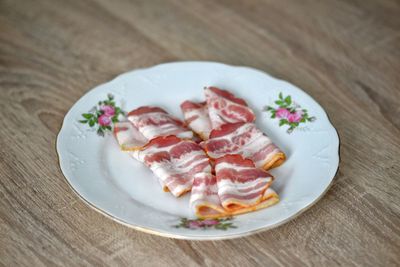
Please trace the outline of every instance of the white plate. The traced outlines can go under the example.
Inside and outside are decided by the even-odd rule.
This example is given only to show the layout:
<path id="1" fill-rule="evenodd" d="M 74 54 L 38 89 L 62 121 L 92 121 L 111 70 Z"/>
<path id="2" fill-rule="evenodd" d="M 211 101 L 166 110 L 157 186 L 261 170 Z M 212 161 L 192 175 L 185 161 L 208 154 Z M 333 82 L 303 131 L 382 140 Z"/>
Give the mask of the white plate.
<path id="1" fill-rule="evenodd" d="M 61 169 L 67 180 L 76 193 L 92 207 L 119 222 L 139 230 L 164 236 L 187 239 L 206 240 L 239 237 L 278 226 L 290 220 L 317 202 L 328 189 L 338 168 L 339 160 L 339 139 L 337 133 L 321 106 L 307 94 L 292 84 L 272 77 L 260 71 L 246 67 L 237 67 L 211 62 L 179 62 L 159 65 L 151 68 L 136 70 L 124 74 L 109 82 L 91 90 L 75 103 L 65 117 L 57 141 L 57 148 Z M 257 117 L 256 123 L 287 154 L 287 160 L 283 165 L 270 171 L 276 178 L 272 187 L 280 196 L 280 202 L 272 207 L 251 213 L 237 216 L 227 221 L 186 221 L 182 218 L 194 219 L 189 209 L 189 195 L 176 199 L 171 194 L 162 192 L 157 180 L 148 169 L 124 153 L 120 151 L 112 135 L 107 133 L 104 138 L 97 135 L 95 129 L 77 121 L 82 119 L 82 114 L 87 112 L 100 101 L 106 99 L 108 94 L 113 94 L 116 105 L 127 111 L 142 105 L 160 106 L 178 117 L 182 117 L 179 108 L 180 103 L 188 99 L 203 100 L 203 86 L 212 85 L 230 90 L 239 97 L 244 98 L 255 112 Z M 262 111 L 266 105 L 275 107 L 280 92 L 284 98 L 290 95 L 293 102 L 307 110 L 308 116 L 316 120 L 301 123 L 289 134 L 287 125 L 279 126 L 280 118 L 271 118 L 271 111 Z"/>

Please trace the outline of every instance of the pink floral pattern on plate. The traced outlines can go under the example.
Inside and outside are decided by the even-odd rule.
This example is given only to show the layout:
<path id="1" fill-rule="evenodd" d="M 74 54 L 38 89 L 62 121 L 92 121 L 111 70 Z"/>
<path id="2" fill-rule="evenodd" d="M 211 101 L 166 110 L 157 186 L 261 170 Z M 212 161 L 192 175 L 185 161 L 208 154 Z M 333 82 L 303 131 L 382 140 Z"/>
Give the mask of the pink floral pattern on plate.
<path id="1" fill-rule="evenodd" d="M 82 114 L 83 119 L 78 121 L 81 123 L 87 124 L 91 127 L 97 127 L 97 134 L 102 137 L 107 131 L 111 131 L 114 123 L 119 121 L 119 116 L 125 115 L 125 113 L 120 107 L 116 106 L 113 95 L 108 93 L 107 99 L 103 101 L 99 101 L 97 106 L 95 106 L 87 113 Z"/>
<path id="2" fill-rule="evenodd" d="M 264 111 L 271 113 L 271 118 L 279 118 L 279 126 L 288 125 L 287 133 L 291 134 L 290 133 L 301 124 L 308 122 L 312 122 L 316 120 L 316 118 L 312 116 L 309 116 L 308 111 L 304 108 L 302 109 L 300 105 L 293 101 L 290 95 L 283 97 L 282 93 L 279 93 L 279 99 L 274 102 L 279 107 L 265 106 Z"/>
<path id="3" fill-rule="evenodd" d="M 173 226 L 176 228 L 185 228 L 194 230 L 195 229 L 212 229 L 210 228 L 221 230 L 226 230 L 230 228 L 238 228 L 231 222 L 233 219 L 233 217 L 226 217 L 228 218 L 207 219 L 192 219 L 182 218 L 180 219 L 180 223 L 176 225 Z"/>

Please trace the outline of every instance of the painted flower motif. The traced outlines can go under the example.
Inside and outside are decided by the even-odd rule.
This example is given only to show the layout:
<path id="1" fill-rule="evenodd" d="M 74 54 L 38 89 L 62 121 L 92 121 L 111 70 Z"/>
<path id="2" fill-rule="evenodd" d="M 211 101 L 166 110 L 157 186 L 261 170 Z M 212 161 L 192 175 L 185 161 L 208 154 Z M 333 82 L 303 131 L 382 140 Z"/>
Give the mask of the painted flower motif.
<path id="1" fill-rule="evenodd" d="M 101 115 L 98 119 L 98 124 L 102 126 L 107 126 L 111 124 L 111 120 L 109 116 L 105 114 Z"/>
<path id="2" fill-rule="evenodd" d="M 110 117 L 111 115 L 112 117 L 115 113 L 115 110 L 113 106 L 109 105 L 104 105 L 100 107 L 100 110 L 103 111 L 103 114 Z"/>
<path id="3" fill-rule="evenodd" d="M 277 108 L 270 106 L 266 106 L 264 110 L 271 113 L 271 118 L 279 118 L 279 126 L 288 125 L 289 127 L 286 132 L 290 133 L 294 131 L 293 130 L 301 124 L 301 123 L 312 122 L 317 118 L 309 116 L 306 109 L 301 109 L 301 106 L 293 101 L 292 100 L 290 95 L 285 97 L 283 97 L 282 93 L 279 93 L 279 99 L 274 103 L 279 106 Z"/>
<path id="4" fill-rule="evenodd" d="M 278 108 L 276 111 L 276 117 L 279 118 L 287 119 L 290 115 L 290 111 L 288 109 L 284 108 Z"/>
<path id="5" fill-rule="evenodd" d="M 119 118 L 118 117 L 126 114 L 123 110 L 115 104 L 114 97 L 111 93 L 107 95 L 107 100 L 97 102 L 99 104 L 90 109 L 88 113 L 83 113 L 82 115 L 83 119 L 78 121 L 84 124 L 88 124 L 91 127 L 97 127 L 97 134 L 103 137 L 105 133 L 112 130 L 113 123 L 118 122 Z"/>
<path id="6" fill-rule="evenodd" d="M 219 223 L 219 221 L 214 219 L 207 219 L 202 221 L 202 225 L 215 225 Z"/>
<path id="7" fill-rule="evenodd" d="M 194 229 L 199 228 L 201 227 L 201 223 L 198 221 L 190 221 L 188 226 L 190 227 L 188 228 Z"/>
<path id="8" fill-rule="evenodd" d="M 289 113 L 289 116 L 288 114 L 287 118 L 290 123 L 296 123 L 297 121 L 297 123 L 301 121 L 303 113 L 300 109 L 299 111 L 297 111 L 293 113 Z"/>
<path id="9" fill-rule="evenodd" d="M 211 228 L 221 230 L 226 230 L 230 228 L 236 228 L 231 221 L 233 220 L 232 216 L 227 218 L 213 219 L 195 219 L 193 220 L 185 218 L 181 218 L 180 222 L 178 225 L 174 225 L 175 228 L 180 228 L 193 229 L 191 230 L 198 229 L 209 229 Z"/>

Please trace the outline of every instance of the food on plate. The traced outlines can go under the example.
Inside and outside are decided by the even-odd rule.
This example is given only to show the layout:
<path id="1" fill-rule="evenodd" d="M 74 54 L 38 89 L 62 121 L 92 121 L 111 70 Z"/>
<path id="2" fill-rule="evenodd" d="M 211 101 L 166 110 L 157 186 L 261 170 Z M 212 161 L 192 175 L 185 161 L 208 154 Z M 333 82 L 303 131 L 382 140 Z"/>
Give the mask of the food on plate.
<path id="1" fill-rule="evenodd" d="M 175 135 L 180 138 L 189 139 L 193 138 L 193 132 L 186 127 L 183 122 L 168 113 L 160 107 L 142 106 L 128 113 L 128 120 L 131 121 L 138 131 L 145 137 L 149 140 L 159 136 Z"/>
<path id="2" fill-rule="evenodd" d="M 257 210 L 271 206 L 279 201 L 278 195 L 270 188 L 273 178 L 268 172 L 255 167 L 253 162 L 238 155 L 227 155 L 216 160 L 215 170 L 216 176 L 209 173 L 203 173 L 195 176 L 191 193 L 190 204 L 192 209 L 197 217 L 202 218 L 214 218 L 223 217 L 240 214 Z"/>
<path id="3" fill-rule="evenodd" d="M 181 104 L 181 108 L 185 122 L 188 126 L 191 129 L 200 136 L 203 140 L 207 140 L 212 129 L 219 128 L 222 124 L 241 122 L 253 122 L 255 118 L 254 112 L 249 108 L 244 100 L 236 97 L 231 93 L 225 90 L 222 90 L 216 87 L 207 87 L 204 89 L 206 100 L 205 102 L 195 102 L 187 100 Z"/>
<path id="4" fill-rule="evenodd" d="M 266 170 L 281 165 L 285 159 L 285 154 L 272 142 L 270 138 L 256 127 L 254 113 L 243 99 L 238 98 L 228 91 L 213 87 L 206 87 L 205 92 L 206 102 L 200 102 L 184 101 L 180 106 L 183 113 L 185 124 L 159 107 L 142 106 L 128 113 L 127 120 L 115 123 L 114 134 L 121 150 L 129 152 L 132 157 L 149 167 L 158 179 L 164 191 L 169 192 L 177 198 L 190 191 L 190 206 L 195 215 L 200 218 L 217 218 L 240 214 L 268 207 L 278 202 L 279 198 L 276 192 L 270 188 L 274 178 Z M 197 134 L 203 141 L 199 144 Z"/>
<path id="5" fill-rule="evenodd" d="M 193 182 L 194 176 L 203 172 L 210 173 L 211 169 L 209 162 L 209 158 L 198 144 L 190 140 L 185 140 L 172 135 L 167 136 L 161 136 L 153 139 L 140 150 L 132 152 L 132 156 L 149 167 L 158 178 L 160 183 L 165 191 L 170 191 L 174 196 L 178 197 L 191 190 Z"/>
<path id="6" fill-rule="evenodd" d="M 114 134 L 120 146 L 121 150 L 126 151 L 136 150 L 141 148 L 143 146 L 148 142 L 148 139 L 143 136 L 133 124 L 129 121 L 122 121 L 120 122 L 116 122 L 114 125 Z"/>
<path id="7" fill-rule="evenodd" d="M 278 195 L 273 189 L 269 188 L 264 192 L 261 202 L 254 206 L 252 210 L 251 207 L 247 209 L 247 212 L 253 211 L 266 208 L 271 206 L 279 202 L 279 197 Z"/>
<path id="8" fill-rule="evenodd" d="M 202 102 L 200 103 L 194 102 L 187 100 L 180 105 L 184 118 L 185 123 L 187 124 L 189 128 L 199 135 L 202 140 L 207 140 L 212 129 L 211 123 L 206 102 Z"/>
<path id="9" fill-rule="evenodd" d="M 231 93 L 225 90 L 222 90 L 216 87 L 206 87 L 204 90 L 210 118 L 213 130 L 224 124 L 230 123 L 245 122 L 255 122 L 255 115 L 253 111 L 249 108 L 246 102 L 242 99 L 235 96 Z"/>
<path id="10" fill-rule="evenodd" d="M 190 203 L 191 208 L 195 215 L 200 218 L 215 218 L 222 217 L 231 215 L 222 207 L 218 193 L 218 189 L 216 177 L 210 173 L 201 173 L 203 174 L 195 175 L 191 192 Z"/>
<path id="11" fill-rule="evenodd" d="M 235 211 L 253 206 L 261 202 L 263 194 L 270 186 L 274 178 L 267 172 L 259 168 L 256 168 L 252 160 L 245 159 L 240 155 L 227 155 L 217 159 L 215 163 L 215 170 L 218 188 L 218 193 L 222 206 L 228 211 Z"/>
<path id="12" fill-rule="evenodd" d="M 200 146 L 191 140 L 184 140 L 172 135 L 153 139 L 145 145 L 138 143 L 137 136 L 142 137 L 129 121 L 115 123 L 115 136 L 121 147 L 126 151 L 130 151 L 131 156 L 148 166 L 157 177 L 164 191 L 170 191 L 174 196 L 178 197 L 191 190 L 190 205 L 197 218 L 215 218 L 235 215 L 268 207 L 279 201 L 279 197 L 269 186 L 274 178 L 263 170 L 255 168 L 253 162 L 238 155 L 227 155 L 215 160 L 215 170 L 216 176 L 212 175 L 209 159 Z M 126 149 L 134 146 L 135 149 Z"/>
<path id="13" fill-rule="evenodd" d="M 212 158 L 219 158 L 227 154 L 239 154 L 246 158 L 251 159 L 254 163 L 256 167 L 266 170 L 276 167 L 282 164 L 285 159 L 285 155 L 276 145 L 272 143 L 271 139 L 258 129 L 254 123 L 248 123 L 238 122 L 240 123 L 227 124 L 223 125 L 219 128 L 211 131 L 209 140 L 205 141 L 201 144 L 205 149 L 208 155 Z"/>

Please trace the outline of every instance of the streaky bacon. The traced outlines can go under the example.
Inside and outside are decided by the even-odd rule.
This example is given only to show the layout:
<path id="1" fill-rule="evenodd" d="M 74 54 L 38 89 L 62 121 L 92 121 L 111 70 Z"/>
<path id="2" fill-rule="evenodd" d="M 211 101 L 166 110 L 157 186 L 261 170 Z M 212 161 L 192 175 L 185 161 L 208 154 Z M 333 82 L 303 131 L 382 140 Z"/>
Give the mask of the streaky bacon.
<path id="1" fill-rule="evenodd" d="M 217 129 L 214 129 L 210 134 L 210 139 L 201 143 L 201 145 L 206 151 L 211 158 L 218 158 L 228 154 L 239 154 L 253 161 L 256 167 L 266 170 L 276 167 L 283 163 L 285 159 L 285 155 L 276 145 L 272 143 L 271 139 L 263 133 L 252 123 L 240 123 L 228 124 L 223 125 Z"/>
<path id="2" fill-rule="evenodd" d="M 114 135 L 122 151 L 130 151 L 139 149 L 144 145 L 146 144 L 148 140 L 144 137 L 132 123 L 128 121 L 120 121 L 122 122 L 118 122 L 114 123 Z"/>
<path id="3" fill-rule="evenodd" d="M 212 168 L 211 163 L 199 145 L 190 141 L 183 140 L 175 136 L 159 137 L 152 140 L 143 146 L 143 143 L 136 143 L 136 146 L 131 146 L 132 142 L 132 132 L 141 136 L 140 134 L 129 121 L 115 123 L 114 131 L 115 135 L 121 147 L 127 150 L 131 150 L 131 156 L 144 163 L 159 177 L 159 181 L 164 191 L 171 191 L 175 196 L 179 196 L 192 189 L 190 204 L 196 216 L 200 218 L 216 218 L 229 216 L 243 213 L 259 209 L 276 203 L 278 200 L 276 193 L 267 195 L 270 189 L 267 190 L 259 204 L 237 209 L 226 210 L 222 205 L 218 190 L 217 180 L 212 173 Z M 243 171 L 239 174 L 234 172 L 230 175 L 235 175 L 237 181 L 244 181 L 248 180 L 247 175 L 252 175 L 252 171 Z M 235 163 L 235 157 L 225 157 L 224 162 L 231 163 Z M 254 164 L 249 160 L 244 160 L 241 164 L 250 167 Z M 251 193 L 252 188 L 240 189 L 241 194 Z M 231 197 L 230 195 L 225 195 L 223 199 Z M 235 196 L 241 200 L 242 196 Z M 143 141 L 147 141 L 142 135 Z M 223 162 L 219 158 L 217 162 Z M 263 184 L 259 184 L 255 186 L 260 186 Z"/>
<path id="4" fill-rule="evenodd" d="M 208 140 L 210 132 L 212 128 L 207 106 L 207 102 L 202 102 L 198 103 L 187 100 L 183 102 L 180 106 L 184 117 L 184 120 L 187 125 L 191 129 L 197 134 L 204 140 Z"/>
<path id="5" fill-rule="evenodd" d="M 226 155 L 215 160 L 215 168 L 218 190 L 218 194 L 222 205 L 227 211 L 232 212 L 257 205 L 263 200 L 263 196 L 265 192 L 269 187 L 274 179 L 272 175 L 265 171 L 256 167 L 252 161 L 236 154 L 237 155 Z"/>
<path id="6" fill-rule="evenodd" d="M 142 106 L 128 113 L 128 120 L 132 122 L 135 127 L 149 140 L 159 136 L 175 135 L 181 138 L 189 139 L 193 138 L 193 132 L 188 129 L 183 123 L 183 122 L 168 113 L 160 107 Z"/>
<path id="7" fill-rule="evenodd" d="M 200 173 L 195 175 L 193 183 L 190 201 L 191 208 L 196 216 L 200 218 L 207 219 L 226 217 L 246 213 L 268 207 L 277 203 L 279 198 L 275 191 L 269 187 L 274 178 L 266 172 L 255 168 L 253 162 L 247 159 L 243 159 L 240 155 L 228 155 L 216 160 L 217 177 L 209 173 Z M 230 165 L 234 171 L 227 175 L 227 170 Z"/>
<path id="8" fill-rule="evenodd" d="M 173 135 L 168 136 L 163 136 L 154 138 L 139 151 L 137 151 L 134 157 L 149 167 L 158 178 L 165 191 L 170 191 L 174 196 L 178 197 L 191 190 L 193 182 L 194 176 L 200 173 L 211 173 L 211 168 L 209 163 L 209 159 L 199 145 L 192 141 L 179 138 Z"/>
<path id="9" fill-rule="evenodd" d="M 255 122 L 255 115 L 253 111 L 249 108 L 246 102 L 242 99 L 237 97 L 228 91 L 220 89 L 216 87 L 205 87 L 205 95 L 212 127 L 214 129 L 215 129 L 224 124 L 230 123 L 243 122 Z"/>
<path id="10" fill-rule="evenodd" d="M 270 187 L 274 177 L 264 170 L 280 165 L 285 159 L 284 153 L 272 143 L 270 139 L 254 125 L 255 115 L 244 100 L 227 91 L 214 87 L 205 88 L 206 102 L 199 102 L 185 101 L 181 105 L 185 123 L 172 116 L 160 107 L 142 106 L 128 113 L 128 121 L 119 122 L 115 123 L 114 134 L 122 150 L 129 151 L 132 156 L 150 168 L 157 177 L 164 191 L 170 191 L 174 196 L 178 197 L 191 190 L 190 205 L 196 216 L 200 218 L 220 218 L 244 213 L 268 207 L 280 201 L 278 195 Z M 186 125 L 205 141 L 201 142 Z"/>
<path id="11" fill-rule="evenodd" d="M 200 218 L 217 218 L 227 216 L 231 214 L 222 207 L 220 199 L 218 195 L 218 189 L 217 184 L 216 177 L 210 173 L 201 173 L 195 175 L 192 188 L 190 200 L 190 204 L 191 208 L 196 216 Z"/>
<path id="12" fill-rule="evenodd" d="M 147 113 L 158 112 L 164 113 L 167 114 L 167 112 L 161 108 L 157 107 L 146 106 L 142 106 L 140 107 L 135 109 L 128 113 L 128 116 L 139 116 Z"/>

